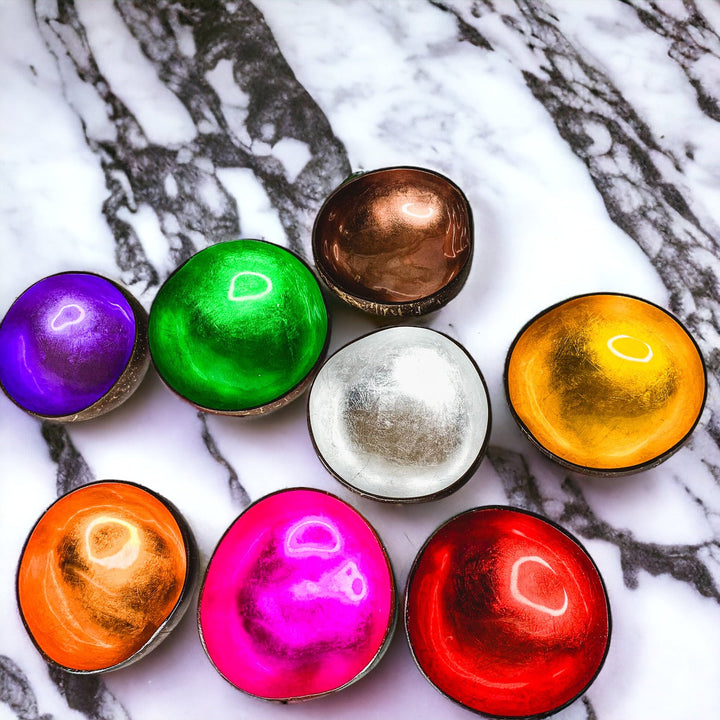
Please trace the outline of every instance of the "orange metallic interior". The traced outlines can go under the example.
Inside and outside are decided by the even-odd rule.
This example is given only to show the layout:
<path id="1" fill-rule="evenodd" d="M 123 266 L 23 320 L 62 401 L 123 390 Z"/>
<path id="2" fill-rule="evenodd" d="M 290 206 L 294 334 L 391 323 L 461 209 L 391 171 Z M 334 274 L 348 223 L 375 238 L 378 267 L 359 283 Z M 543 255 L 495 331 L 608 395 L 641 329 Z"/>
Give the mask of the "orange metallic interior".
<path id="1" fill-rule="evenodd" d="M 37 646 L 50 659 L 66 668 L 82 671 L 100 671 L 127 661 L 146 644 L 172 612 L 181 596 L 187 572 L 186 546 L 181 530 L 172 513 L 157 497 L 134 485 L 116 482 L 103 482 L 82 487 L 59 499 L 40 519 L 27 541 L 18 572 L 18 598 L 24 621 Z"/>

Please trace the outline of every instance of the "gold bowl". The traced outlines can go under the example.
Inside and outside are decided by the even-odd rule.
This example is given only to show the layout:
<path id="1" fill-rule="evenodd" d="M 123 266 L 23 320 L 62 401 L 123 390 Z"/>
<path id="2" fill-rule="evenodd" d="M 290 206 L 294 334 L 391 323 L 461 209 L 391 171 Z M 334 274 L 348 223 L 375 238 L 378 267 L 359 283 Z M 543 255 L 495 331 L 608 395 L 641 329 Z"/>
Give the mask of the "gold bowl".
<path id="1" fill-rule="evenodd" d="M 520 427 L 541 450 L 562 465 L 587 474 L 610 475 L 626 474 L 653 467 L 668 458 L 685 442 L 699 420 L 706 398 L 706 369 L 698 346 L 685 327 L 667 311 L 645 300 L 622 294 L 602 293 L 572 297 L 539 313 L 520 330 L 507 355 L 504 380 L 509 407 Z"/>

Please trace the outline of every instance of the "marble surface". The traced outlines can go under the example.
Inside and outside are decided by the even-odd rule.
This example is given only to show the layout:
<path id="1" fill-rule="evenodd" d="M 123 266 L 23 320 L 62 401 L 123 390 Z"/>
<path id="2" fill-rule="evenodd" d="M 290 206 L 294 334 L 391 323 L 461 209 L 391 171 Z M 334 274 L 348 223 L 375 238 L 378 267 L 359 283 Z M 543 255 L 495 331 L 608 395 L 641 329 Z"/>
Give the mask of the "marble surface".
<path id="1" fill-rule="evenodd" d="M 467 285 L 446 309 L 412 322 L 441 330 L 466 345 L 486 376 L 494 412 L 489 454 L 468 484 L 444 500 L 411 507 L 388 506 L 354 496 L 331 478 L 313 452 L 306 426 L 304 398 L 270 417 L 247 420 L 201 415 L 166 389 L 152 371 L 130 401 L 108 416 L 70 427 L 37 422 L 0 397 L 0 718 L 90 718 L 94 720 L 219 717 L 252 718 L 464 718 L 473 716 L 432 689 L 414 666 L 401 630 L 377 670 L 342 693 L 300 705 L 280 706 L 245 697 L 216 674 L 201 649 L 192 610 L 167 641 L 141 663 L 101 677 L 71 677 L 48 669 L 22 629 L 15 602 L 14 577 L 19 552 L 34 521 L 59 493 L 94 479 L 121 478 L 146 485 L 174 501 L 194 528 L 204 564 L 230 521 L 251 501 L 282 487 L 301 485 L 331 490 L 366 514 L 386 542 L 401 589 L 416 551 L 433 529 L 463 508 L 503 502 L 541 512 L 578 535 L 604 574 L 613 610 L 614 634 L 605 667 L 587 694 L 557 716 L 566 720 L 714 718 L 720 715 L 720 217 L 720 6 L 713 0 L 478 0 L 297 0 L 190 2 L 6 0 L 0 4 L 0 228 L 2 313 L 22 290 L 44 275 L 68 269 L 91 270 L 125 283 L 148 309 L 160 284 L 177 264 L 208 244 L 237 237 L 261 237 L 309 256 L 311 224 L 323 198 L 352 171 L 402 164 L 431 168 L 451 177 L 467 193 L 475 216 L 476 255 Z M 687 447 L 656 469 L 620 479 L 592 479 L 567 472 L 535 452 L 516 427 L 503 400 L 502 373 L 506 350 L 519 327 L 539 310 L 565 297 L 595 290 L 630 292 L 669 308 L 689 326 L 703 350 L 710 376 L 707 408 Z M 382 323 L 333 302 L 332 350 Z"/>

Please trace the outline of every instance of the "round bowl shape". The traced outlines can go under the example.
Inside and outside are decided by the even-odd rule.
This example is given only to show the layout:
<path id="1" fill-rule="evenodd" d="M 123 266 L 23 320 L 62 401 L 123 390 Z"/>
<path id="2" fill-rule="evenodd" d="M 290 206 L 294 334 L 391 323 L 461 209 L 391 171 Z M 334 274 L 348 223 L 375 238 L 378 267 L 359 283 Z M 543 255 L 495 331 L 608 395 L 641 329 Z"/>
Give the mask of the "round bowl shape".
<path id="1" fill-rule="evenodd" d="M 706 393 L 706 373 L 699 349 L 685 328 L 668 312 L 645 300 L 625 295 L 602 293 L 575 297 L 548 308 L 530 321 L 518 334 L 508 354 L 505 371 L 505 387 L 510 409 L 521 428 L 541 450 L 562 465 L 581 472 L 602 475 L 619 475 L 645 469 L 662 462 L 680 447 L 696 425 L 704 405 Z"/>
<path id="2" fill-rule="evenodd" d="M 313 254 L 318 273 L 331 290 L 348 303 L 365 311 L 380 315 L 419 315 L 439 309 L 457 295 L 466 280 L 471 264 L 473 237 L 472 213 L 466 197 L 451 180 L 433 171 L 411 167 L 390 167 L 353 176 L 333 192 L 324 203 L 315 221 L 313 232 Z"/>
<path id="3" fill-rule="evenodd" d="M 157 645 L 175 626 L 185 611 L 192 593 L 197 567 L 195 543 L 189 528 L 175 507 L 162 497 L 134 484 L 107 480 L 83 486 L 61 497 L 42 515 L 28 537 L 20 560 L 17 577 L 17 597 L 22 619 L 33 642 L 46 659 L 63 670 L 80 674 L 91 674 L 120 668 L 138 660 Z"/>
<path id="4" fill-rule="evenodd" d="M 288 250 L 264 241 L 245 239 L 220 243 L 202 250 L 177 269 L 161 287 L 151 308 L 149 324 L 150 351 L 157 370 L 167 385 L 181 397 L 202 410 L 231 415 L 249 415 L 267 413 L 295 399 L 305 388 L 325 352 L 329 336 L 328 314 L 318 283 L 307 266 Z"/>
<path id="5" fill-rule="evenodd" d="M 392 570 L 381 541 L 366 520 L 350 506 L 329 493 L 299 487 L 267 496 L 246 509 L 229 528 L 212 555 L 200 594 L 198 620 L 201 639 L 210 660 L 222 676 L 239 689 L 260 698 L 285 702 L 312 698 L 341 689 L 371 671 L 390 643 L 396 617 L 396 597 Z"/>
<path id="6" fill-rule="evenodd" d="M 585 692 L 600 670 L 608 650 L 611 624 L 608 600 L 600 574 L 584 548 L 564 530 L 537 515 L 508 507 L 482 507 L 458 515 L 439 528 L 428 540 L 417 555 L 408 580 L 405 609 L 406 630 L 413 656 L 424 676 L 444 694 L 469 709 L 491 717 L 516 718 L 544 717 L 561 709 Z"/>
<path id="7" fill-rule="evenodd" d="M 481 373 L 468 353 L 457 343 L 442 333 L 424 328 L 396 326 L 369 334 L 345 346 L 326 361 L 313 382 L 308 401 L 308 422 L 315 449 L 327 469 L 341 482 L 356 492 L 376 499 L 394 502 L 414 502 L 439 498 L 456 490 L 470 478 L 482 459 L 490 433 L 491 417 L 488 393 Z"/>
<path id="8" fill-rule="evenodd" d="M 9 309 L 0 326 L 0 384 L 10 399 L 22 409 L 35 416 L 59 422 L 86 420 L 108 412 L 126 400 L 141 382 L 149 365 L 146 312 L 130 293 L 105 277 L 88 272 L 66 272 L 46 277 L 25 290 Z"/>

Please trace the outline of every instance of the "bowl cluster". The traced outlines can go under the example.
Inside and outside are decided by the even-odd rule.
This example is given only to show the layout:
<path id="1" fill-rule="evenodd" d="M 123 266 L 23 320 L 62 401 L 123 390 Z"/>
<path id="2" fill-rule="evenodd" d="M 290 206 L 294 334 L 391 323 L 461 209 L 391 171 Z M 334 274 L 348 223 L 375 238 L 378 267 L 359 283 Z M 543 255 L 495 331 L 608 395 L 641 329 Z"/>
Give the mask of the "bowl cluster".
<path id="1" fill-rule="evenodd" d="M 323 202 L 312 230 L 313 268 L 291 251 L 263 240 L 245 239 L 210 244 L 176 269 L 159 289 L 148 314 L 127 289 L 97 274 L 77 271 L 48 276 L 25 290 L 0 323 L 0 385 L 17 407 L 52 422 L 86 421 L 111 410 L 133 395 L 151 362 L 170 391 L 201 411 L 240 417 L 274 412 L 306 392 L 309 436 L 321 463 L 342 485 L 367 498 L 397 504 L 433 501 L 454 492 L 472 478 L 486 453 L 492 421 L 489 393 L 482 373 L 470 353 L 450 336 L 408 320 L 440 309 L 458 294 L 470 275 L 474 243 L 473 212 L 460 187 L 436 171 L 396 166 L 352 176 Z M 411 652 L 421 672 L 444 694 L 473 711 L 492 717 L 535 718 L 555 713 L 584 693 L 602 667 L 611 637 L 610 606 L 600 573 L 584 547 L 564 529 L 533 513 L 505 506 L 471 508 L 444 523 L 425 542 L 411 567 L 402 613 Z M 260 498 L 231 524 L 210 558 L 199 594 L 198 625 L 203 648 L 220 675 L 254 697 L 285 702 L 316 697 L 347 687 L 374 668 L 389 645 L 398 617 L 398 595 L 389 556 L 377 532 L 354 508 L 334 495 L 309 488 L 293 488 Z M 697 345 L 683 325 L 665 310 L 641 298 L 609 292 L 574 296 L 540 312 L 521 328 L 507 352 L 503 383 L 510 412 L 530 442 L 560 465 L 581 473 L 609 476 L 638 472 L 662 462 L 684 443 L 699 420 L 706 397 L 706 369 Z M 132 483 L 108 480 L 75 489 L 48 508 L 29 535 L 18 567 L 17 594 L 21 615 L 34 644 L 48 661 L 74 674 L 118 669 L 147 654 L 179 621 L 193 592 L 198 563 L 192 531 L 171 502 Z M 331 322 L 326 292 L 361 311 L 385 318 L 385 327 L 351 341 L 327 357 Z"/>

